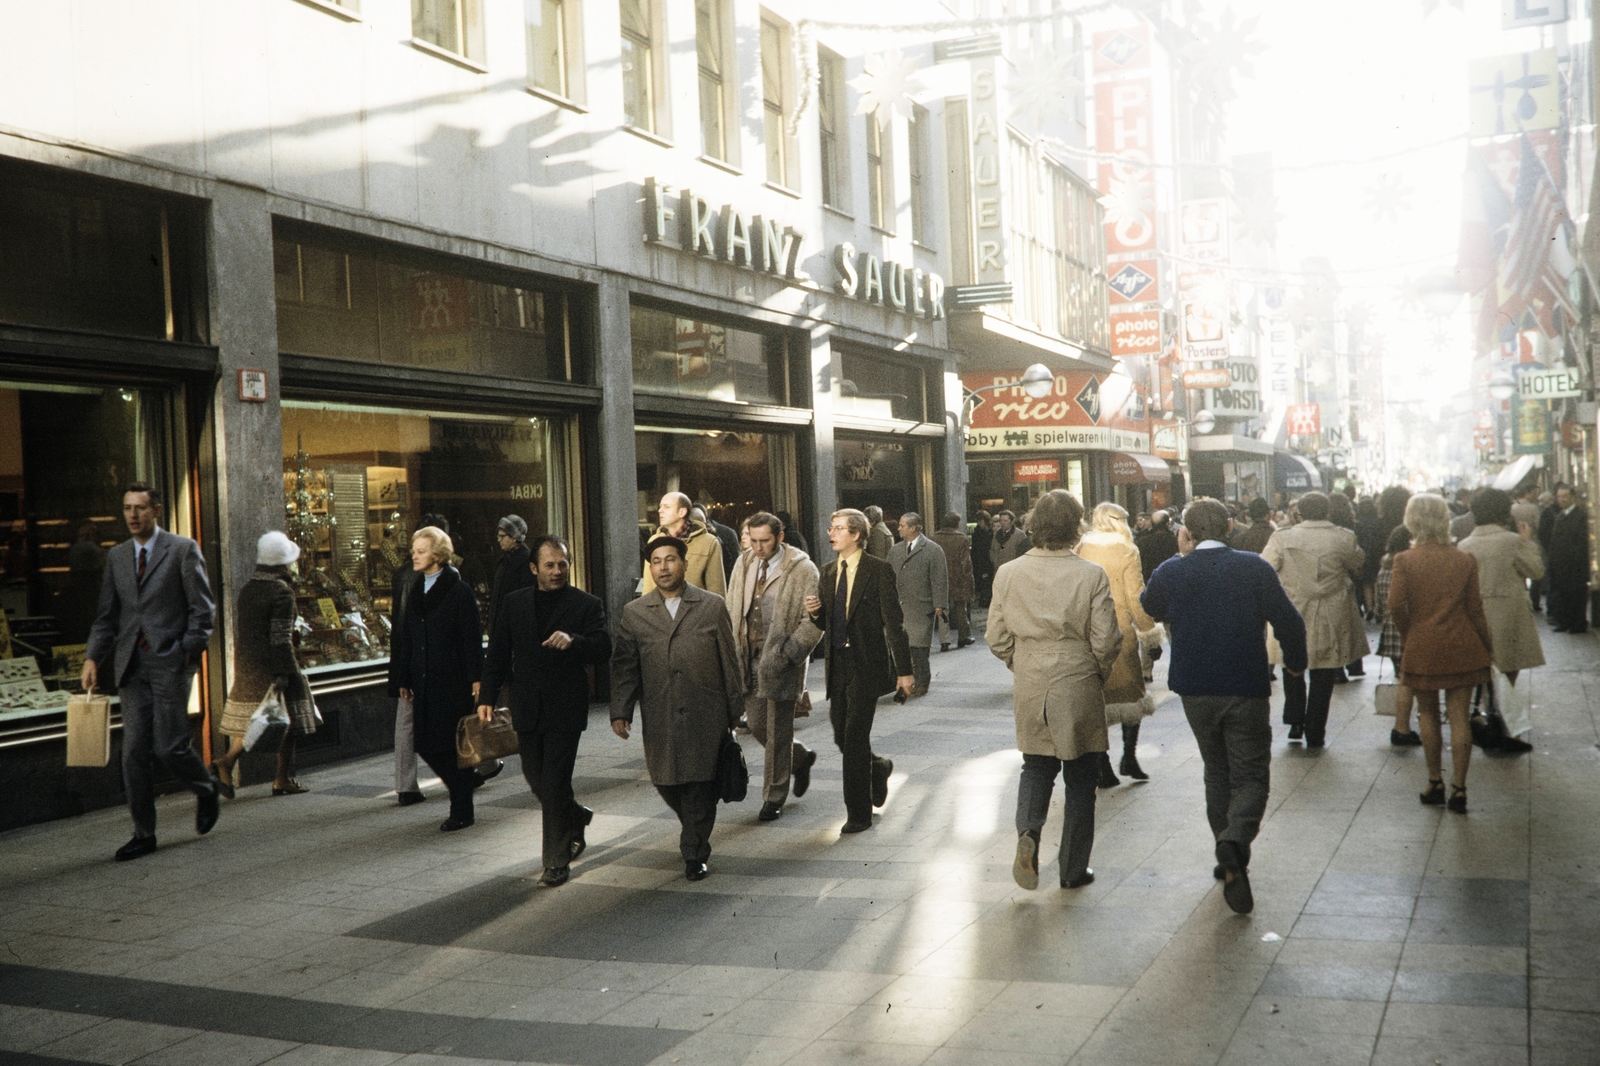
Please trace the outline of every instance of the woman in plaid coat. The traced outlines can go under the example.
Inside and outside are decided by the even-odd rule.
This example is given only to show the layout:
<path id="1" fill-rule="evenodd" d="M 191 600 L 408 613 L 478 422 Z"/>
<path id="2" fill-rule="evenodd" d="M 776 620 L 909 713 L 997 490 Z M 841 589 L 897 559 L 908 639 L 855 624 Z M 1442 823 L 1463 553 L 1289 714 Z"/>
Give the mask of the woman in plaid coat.
<path id="1" fill-rule="evenodd" d="M 1376 615 L 1382 626 L 1376 654 L 1392 661 L 1396 681 L 1399 677 L 1403 645 L 1400 635 L 1387 606 L 1395 556 L 1411 547 L 1411 533 L 1404 525 L 1395 527 L 1389 536 L 1374 584 Z M 1412 692 L 1403 685 L 1397 685 L 1395 716 L 1395 725 L 1391 732 L 1391 744 L 1398 747 L 1421 746 L 1421 737 L 1411 727 L 1411 714 L 1414 697 Z"/>

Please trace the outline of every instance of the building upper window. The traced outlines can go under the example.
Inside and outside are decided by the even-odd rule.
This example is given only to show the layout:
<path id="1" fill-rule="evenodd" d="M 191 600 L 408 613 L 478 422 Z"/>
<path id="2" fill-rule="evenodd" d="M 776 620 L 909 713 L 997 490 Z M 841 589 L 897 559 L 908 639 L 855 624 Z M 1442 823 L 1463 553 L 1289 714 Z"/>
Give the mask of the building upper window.
<path id="1" fill-rule="evenodd" d="M 761 22 L 760 39 L 767 180 L 792 189 L 799 188 L 798 154 L 792 145 L 788 127 L 793 104 L 788 73 L 790 58 L 789 27 L 764 16 Z"/>
<path id="2" fill-rule="evenodd" d="M 412 0 L 412 32 L 414 39 L 480 64 L 484 55 L 481 0 Z"/>
<path id="3" fill-rule="evenodd" d="M 822 195 L 823 204 L 847 211 L 849 202 L 848 148 L 845 117 L 842 110 L 844 102 L 843 60 L 835 54 L 819 47 L 817 97 Z"/>
<path id="4" fill-rule="evenodd" d="M 657 58 L 655 54 L 656 26 L 656 0 L 620 0 L 621 56 L 624 120 L 625 124 L 652 133 L 663 133 L 657 114 L 658 86 Z"/>
<path id="5" fill-rule="evenodd" d="M 699 110 L 701 129 L 701 146 L 703 155 L 720 160 L 729 161 L 729 147 L 725 69 L 727 62 L 725 38 L 726 0 L 695 0 L 695 30 L 698 72 Z"/>
<path id="6" fill-rule="evenodd" d="M 524 0 L 525 11 L 529 86 L 581 103 L 584 97 L 581 33 L 581 0 Z"/>
<path id="7" fill-rule="evenodd" d="M 876 110 L 865 117 L 867 172 L 869 200 L 869 222 L 883 229 L 892 229 L 894 216 L 893 201 L 893 183 L 889 155 L 889 133 L 880 122 L 880 113 Z"/>
<path id="8" fill-rule="evenodd" d="M 908 174 L 910 186 L 910 198 L 912 237 L 914 241 L 926 245 L 931 243 L 927 180 L 929 174 L 931 155 L 930 149 L 931 119 L 928 110 L 918 105 L 913 105 L 911 118 L 908 124 Z"/>

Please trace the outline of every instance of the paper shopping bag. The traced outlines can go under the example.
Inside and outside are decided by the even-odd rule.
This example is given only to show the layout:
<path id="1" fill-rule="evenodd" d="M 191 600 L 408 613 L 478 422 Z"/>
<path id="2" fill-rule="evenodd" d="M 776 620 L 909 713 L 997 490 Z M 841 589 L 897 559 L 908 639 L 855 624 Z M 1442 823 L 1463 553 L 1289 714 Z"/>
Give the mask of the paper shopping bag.
<path id="1" fill-rule="evenodd" d="M 67 735 L 66 766 L 104 767 L 109 763 L 111 750 L 110 733 L 110 702 L 108 697 L 91 693 L 71 696 L 67 708 Z"/>

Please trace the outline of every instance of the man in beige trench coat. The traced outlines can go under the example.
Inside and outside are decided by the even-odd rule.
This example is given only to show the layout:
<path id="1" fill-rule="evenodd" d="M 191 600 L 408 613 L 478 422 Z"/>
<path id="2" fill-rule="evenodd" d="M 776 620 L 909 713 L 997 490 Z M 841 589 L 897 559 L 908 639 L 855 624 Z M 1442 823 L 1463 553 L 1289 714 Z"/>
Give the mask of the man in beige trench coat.
<path id="1" fill-rule="evenodd" d="M 680 849 L 689 881 L 705 878 L 718 799 L 716 769 L 721 743 L 738 719 L 744 692 L 743 677 L 729 616 L 722 598 L 685 582 L 687 546 L 675 537 L 656 537 L 646 546 L 654 590 L 625 605 L 615 638 L 612 665 L 611 721 L 615 735 L 628 740 L 636 704 L 642 713 L 646 764 L 652 783 L 681 821 Z"/>
<path id="2" fill-rule="evenodd" d="M 1285 677 L 1284 723 L 1290 725 L 1290 740 L 1303 739 L 1309 749 L 1322 749 L 1333 688 L 1343 667 L 1365 656 L 1370 650 L 1355 596 L 1351 575 L 1359 574 L 1365 558 L 1354 533 L 1328 522 L 1329 500 L 1322 492 L 1308 492 L 1299 499 L 1300 524 L 1273 533 L 1261 555 L 1278 573 L 1286 593 L 1304 619 L 1308 657 L 1309 694 L 1303 677 L 1291 674 Z"/>

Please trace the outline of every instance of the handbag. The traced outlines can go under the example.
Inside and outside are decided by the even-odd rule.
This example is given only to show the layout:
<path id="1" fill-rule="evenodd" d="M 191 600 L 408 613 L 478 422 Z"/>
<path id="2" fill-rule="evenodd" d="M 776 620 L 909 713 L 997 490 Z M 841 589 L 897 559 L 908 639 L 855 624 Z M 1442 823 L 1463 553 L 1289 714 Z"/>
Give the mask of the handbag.
<path id="1" fill-rule="evenodd" d="M 716 777 L 719 798 L 724 802 L 735 803 L 744 801 L 748 793 L 749 773 L 741 746 L 731 731 L 723 734 L 717 760 Z"/>
<path id="2" fill-rule="evenodd" d="M 1389 660 L 1380 657 L 1379 674 L 1379 681 L 1374 690 L 1374 712 L 1375 716 L 1395 718 L 1397 714 L 1398 693 L 1400 686 L 1397 682 L 1382 682 L 1383 664 Z"/>
<path id="3" fill-rule="evenodd" d="M 1502 746 L 1508 735 L 1505 722 L 1496 704 L 1494 684 L 1478 685 L 1474 691 L 1472 712 L 1469 723 L 1473 744 L 1487 751 L 1495 750 Z"/>
<path id="4" fill-rule="evenodd" d="M 465 769 L 520 752 L 519 739 L 512 723 L 509 708 L 495 708 L 489 722 L 485 723 L 475 713 L 459 719 L 456 732 L 457 768 Z"/>
<path id="5" fill-rule="evenodd" d="M 276 752 L 282 745 L 284 739 L 290 728 L 291 722 L 280 691 L 275 684 L 269 687 L 257 708 L 251 715 L 243 743 L 245 752 Z"/>
<path id="6" fill-rule="evenodd" d="M 104 767 L 109 764 L 111 749 L 110 724 L 110 702 L 108 697 L 90 692 L 72 695 L 67 706 L 67 730 L 66 765 L 70 767 Z"/>

